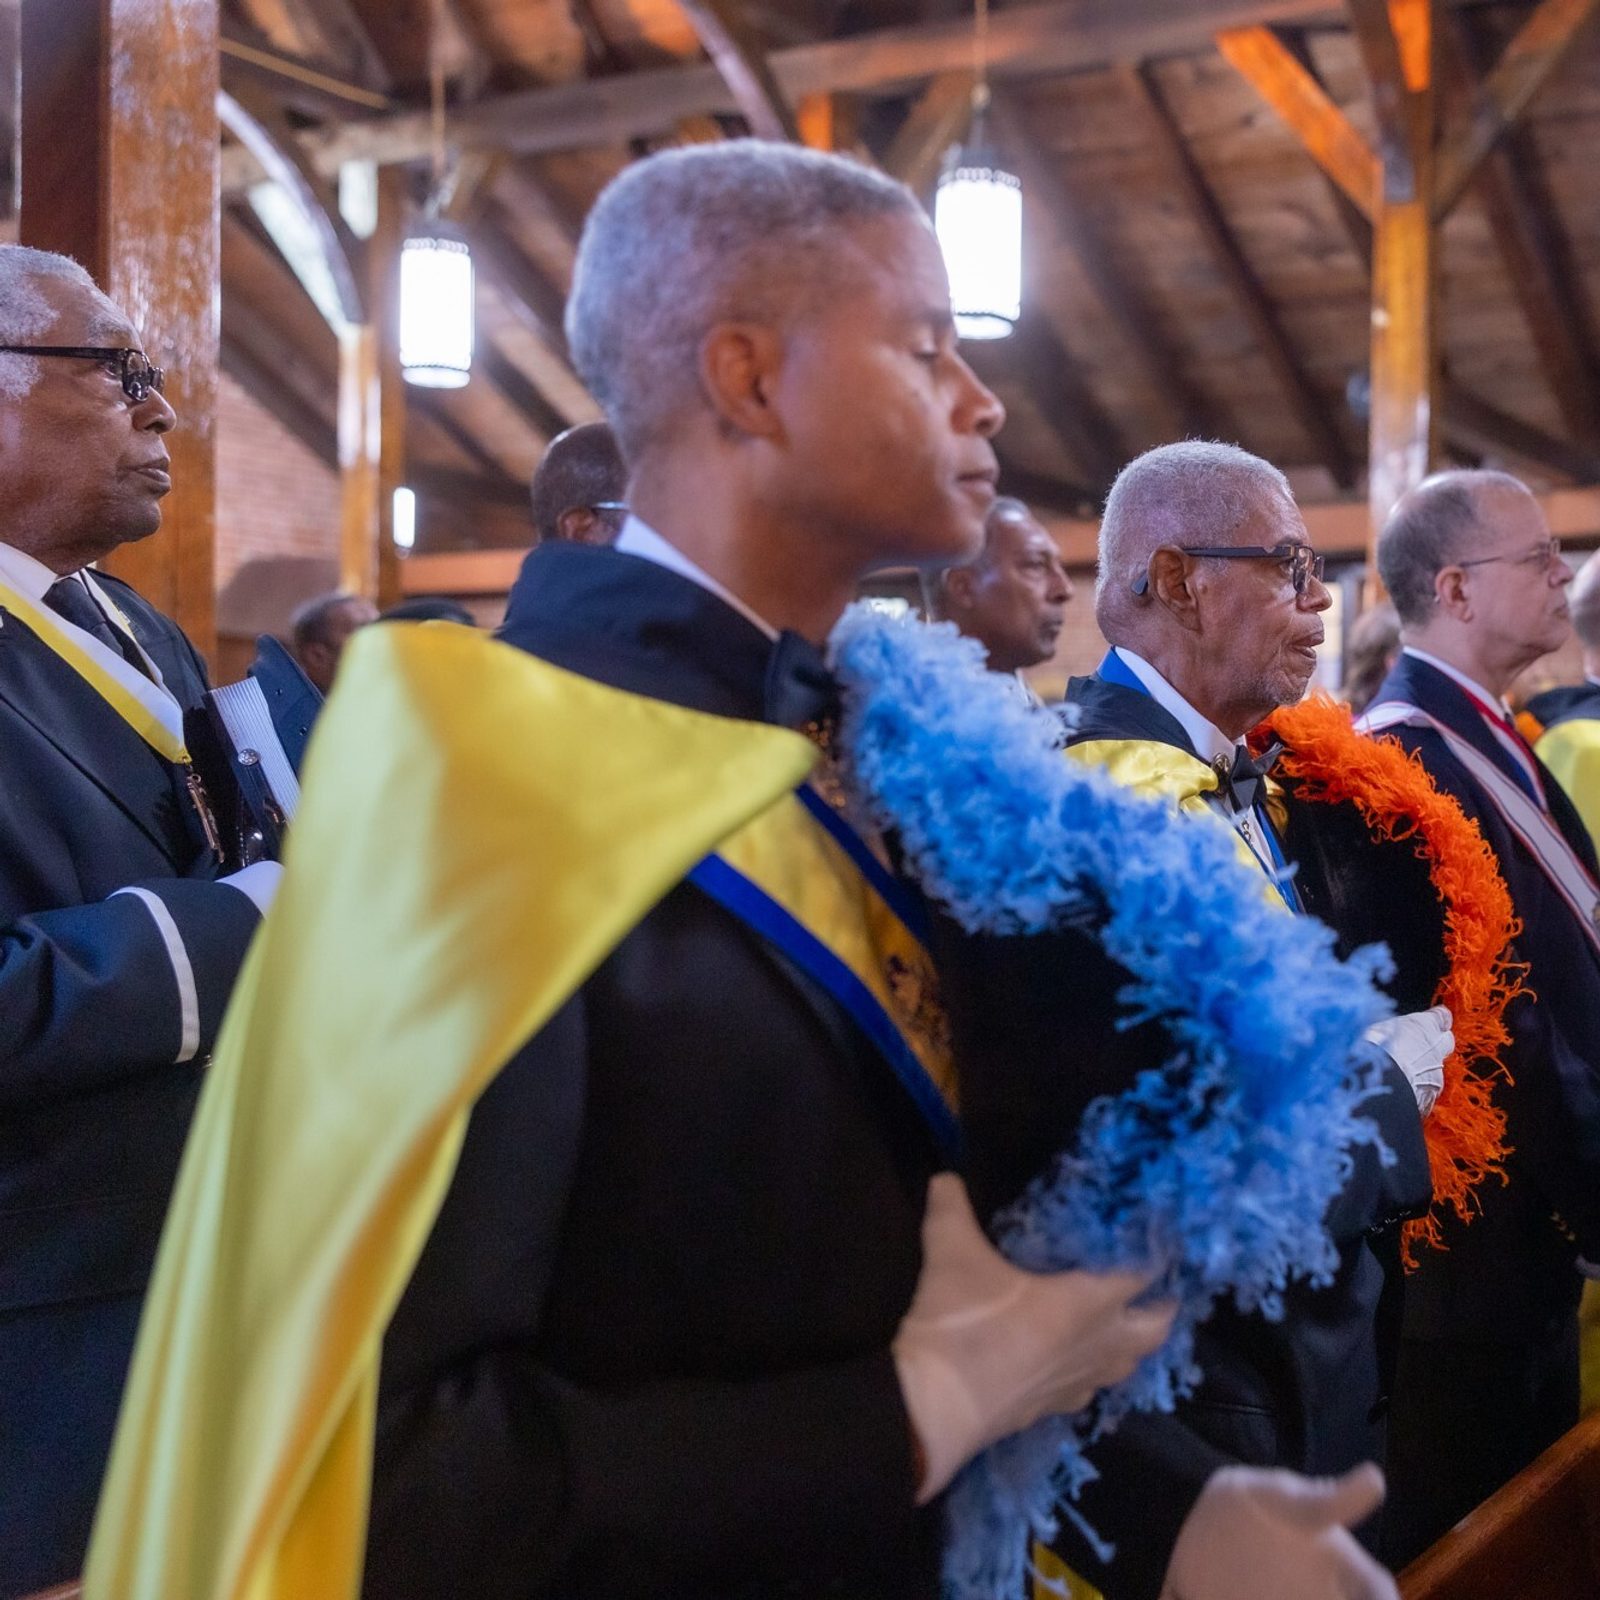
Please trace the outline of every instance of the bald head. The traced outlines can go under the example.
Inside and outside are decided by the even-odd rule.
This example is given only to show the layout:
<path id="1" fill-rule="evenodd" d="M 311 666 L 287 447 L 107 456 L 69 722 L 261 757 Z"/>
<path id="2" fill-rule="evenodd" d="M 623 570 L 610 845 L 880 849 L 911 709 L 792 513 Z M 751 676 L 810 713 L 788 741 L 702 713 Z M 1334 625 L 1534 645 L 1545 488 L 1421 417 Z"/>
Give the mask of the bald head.
<path id="1" fill-rule="evenodd" d="M 1490 551 L 1494 526 L 1508 514 L 1516 515 L 1534 504 L 1526 485 L 1507 473 L 1489 470 L 1462 470 L 1435 474 L 1404 496 L 1394 508 L 1381 535 L 1377 551 L 1379 572 L 1404 626 L 1425 626 L 1433 617 L 1436 603 L 1435 581 L 1441 570 Z"/>
<path id="2" fill-rule="evenodd" d="M 531 505 L 536 534 L 540 541 L 563 539 L 580 543 L 608 543 L 621 529 L 622 514 L 615 508 L 626 498 L 627 470 L 613 430 L 602 421 L 569 428 L 551 441 L 534 474 L 531 486 Z"/>
<path id="3" fill-rule="evenodd" d="M 1281 471 L 1264 460 L 1232 445 L 1203 441 L 1188 441 L 1158 447 L 1132 460 L 1118 476 L 1108 496 L 1100 528 L 1095 618 L 1108 642 L 1136 645 L 1138 635 L 1165 622 L 1159 611 L 1134 595 L 1135 586 L 1146 577 L 1151 557 L 1160 546 L 1224 546 L 1258 542 L 1251 528 L 1279 523 L 1286 511 L 1298 517 L 1291 487 Z"/>
<path id="4" fill-rule="evenodd" d="M 786 145 L 740 140 L 660 153 L 628 168 L 604 191 L 585 222 L 567 314 L 567 332 L 579 374 L 602 405 L 630 462 L 673 430 L 687 413 L 705 410 L 698 372 L 702 342 L 715 325 L 741 321 L 783 326 L 834 295 L 849 270 L 850 252 L 841 248 L 843 228 L 892 216 L 922 216 L 916 200 L 904 186 L 853 162 Z"/>

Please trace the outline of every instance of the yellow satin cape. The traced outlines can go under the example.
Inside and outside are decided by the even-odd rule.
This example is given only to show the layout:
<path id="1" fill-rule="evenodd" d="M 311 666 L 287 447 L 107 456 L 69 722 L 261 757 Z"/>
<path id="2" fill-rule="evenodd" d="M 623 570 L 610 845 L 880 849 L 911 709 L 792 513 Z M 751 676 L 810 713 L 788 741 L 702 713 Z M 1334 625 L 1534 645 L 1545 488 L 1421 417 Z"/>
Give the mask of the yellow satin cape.
<path id="1" fill-rule="evenodd" d="M 1537 739 L 1536 752 L 1577 808 L 1588 831 L 1600 850 L 1600 718 L 1574 717 L 1551 726 Z"/>
<path id="2" fill-rule="evenodd" d="M 443 1202 L 474 1098 L 655 902 L 717 843 L 803 780 L 816 754 L 789 731 L 693 713 L 602 687 L 453 624 L 385 625 L 360 632 L 314 740 L 280 894 L 248 957 L 204 1088 L 156 1264 L 88 1557 L 86 1600 L 353 1600 L 362 1574 L 380 1338 Z"/>

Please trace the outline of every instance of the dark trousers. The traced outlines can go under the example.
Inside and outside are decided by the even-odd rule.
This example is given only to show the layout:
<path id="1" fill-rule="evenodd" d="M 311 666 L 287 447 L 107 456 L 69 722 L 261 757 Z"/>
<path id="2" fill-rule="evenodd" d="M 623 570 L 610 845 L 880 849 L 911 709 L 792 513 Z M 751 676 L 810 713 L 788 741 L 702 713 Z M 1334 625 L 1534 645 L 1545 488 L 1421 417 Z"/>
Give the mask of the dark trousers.
<path id="1" fill-rule="evenodd" d="M 1537 1343 L 1480 1343 L 1407 1339 L 1402 1344 L 1389 1423 L 1387 1459 L 1388 1498 L 1382 1513 L 1382 1548 L 1387 1563 L 1397 1570 L 1416 1557 L 1577 1423 L 1579 1411 L 1578 1335 L 1575 1315 Z"/>

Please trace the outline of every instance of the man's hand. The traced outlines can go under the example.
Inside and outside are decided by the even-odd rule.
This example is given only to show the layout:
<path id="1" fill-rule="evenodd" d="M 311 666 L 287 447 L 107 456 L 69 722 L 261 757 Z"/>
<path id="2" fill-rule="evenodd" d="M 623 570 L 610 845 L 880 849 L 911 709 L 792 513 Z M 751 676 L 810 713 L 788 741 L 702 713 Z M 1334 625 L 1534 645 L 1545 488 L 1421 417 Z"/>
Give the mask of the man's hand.
<path id="1" fill-rule="evenodd" d="M 1210 1478 L 1180 1530 L 1163 1586 L 1162 1600 L 1376 1600 L 1399 1600 L 1394 1580 L 1347 1532 L 1375 1510 L 1385 1496 L 1382 1473 L 1369 1462 L 1338 1479 L 1309 1479 L 1287 1471 L 1241 1467 L 1224 1468 Z"/>
<path id="2" fill-rule="evenodd" d="M 952 1174 L 939 1174 L 930 1183 L 922 1234 L 924 1262 L 914 1299 L 892 1346 L 905 1404 L 922 1453 L 924 1469 L 918 1503 L 934 1497 L 966 1462 L 989 1445 L 1046 1415 L 1080 1410 L 1099 1388 L 1119 1381 L 1166 1338 L 1176 1309 L 1172 1304 L 1130 1305 L 1150 1284 L 1142 1273 L 1030 1273 L 1013 1266 L 996 1251 L 979 1228 L 962 1182 Z"/>
<path id="3" fill-rule="evenodd" d="M 1443 1064 L 1455 1048 L 1451 1013 L 1447 1007 L 1437 1006 L 1425 1011 L 1392 1017 L 1371 1026 L 1363 1037 L 1387 1053 L 1411 1084 L 1421 1115 L 1426 1118 L 1443 1088 Z"/>

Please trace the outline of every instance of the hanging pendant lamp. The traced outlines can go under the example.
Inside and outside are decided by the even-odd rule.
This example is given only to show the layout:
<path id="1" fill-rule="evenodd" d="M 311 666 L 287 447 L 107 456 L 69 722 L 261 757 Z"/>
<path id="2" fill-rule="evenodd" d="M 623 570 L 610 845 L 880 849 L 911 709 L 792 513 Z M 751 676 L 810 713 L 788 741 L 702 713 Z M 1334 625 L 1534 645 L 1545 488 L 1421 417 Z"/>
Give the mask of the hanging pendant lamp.
<path id="1" fill-rule="evenodd" d="M 990 340 L 1011 334 L 1021 314 L 1022 203 L 1020 179 L 1004 165 L 988 143 L 986 121 L 989 93 L 986 71 L 987 0 L 976 0 L 973 111 L 967 140 L 948 151 L 935 195 L 934 224 L 949 278 L 955 325 L 960 338 Z"/>
<path id="2" fill-rule="evenodd" d="M 475 339 L 475 283 L 470 247 L 460 231 L 439 218 L 446 192 L 445 99 L 439 4 L 435 1 L 430 50 L 430 80 L 433 142 L 433 185 L 424 220 L 411 229 L 401 246 L 399 289 L 399 356 L 405 381 L 427 388 L 460 388 L 469 382 Z"/>

